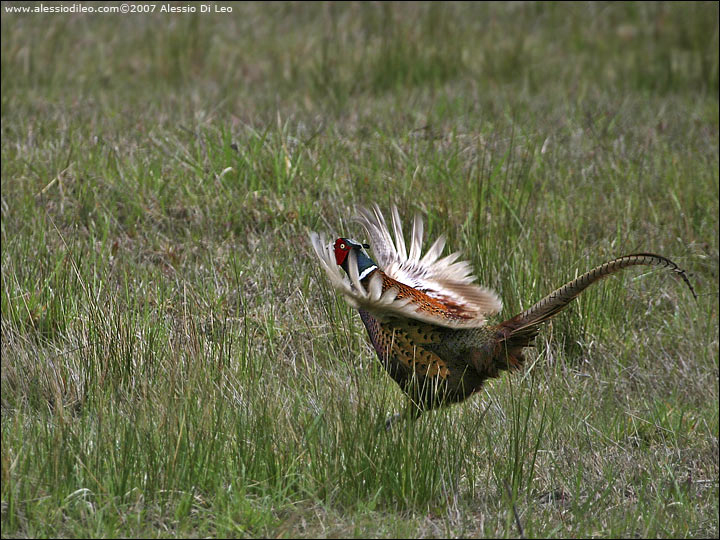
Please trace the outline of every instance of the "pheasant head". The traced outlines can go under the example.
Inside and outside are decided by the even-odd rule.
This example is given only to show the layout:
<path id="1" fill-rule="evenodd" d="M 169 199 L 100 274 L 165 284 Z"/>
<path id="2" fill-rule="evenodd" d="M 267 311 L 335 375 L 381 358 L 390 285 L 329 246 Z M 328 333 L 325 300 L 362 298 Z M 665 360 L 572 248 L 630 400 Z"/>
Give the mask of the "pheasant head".
<path id="1" fill-rule="evenodd" d="M 377 264 L 364 252 L 363 248 L 367 249 L 371 246 L 367 244 L 363 244 L 351 239 L 345 238 L 338 238 L 333 247 L 335 258 L 337 265 L 341 266 L 346 273 L 350 276 L 349 267 L 349 256 L 352 250 L 357 263 L 358 277 L 361 282 L 366 277 L 371 273 L 378 268 Z"/>

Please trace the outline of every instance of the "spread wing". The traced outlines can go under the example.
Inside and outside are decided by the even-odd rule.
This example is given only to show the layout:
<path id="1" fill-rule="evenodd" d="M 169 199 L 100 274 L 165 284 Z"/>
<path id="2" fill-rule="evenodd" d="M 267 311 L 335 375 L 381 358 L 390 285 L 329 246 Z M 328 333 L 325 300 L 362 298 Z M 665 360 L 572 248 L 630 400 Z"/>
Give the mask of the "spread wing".
<path id="1" fill-rule="evenodd" d="M 422 254 L 424 225 L 421 215 L 416 214 L 413 222 L 409 253 L 406 247 L 401 223 L 396 206 L 392 208 L 392 227 L 395 240 L 393 240 L 383 215 L 376 204 L 371 210 L 360 208 L 358 220 L 367 231 L 377 264 L 388 276 L 419 291 L 424 293 L 449 307 L 470 317 L 476 323 L 462 324 L 467 327 L 480 326 L 485 322 L 485 316 L 497 313 L 502 309 L 502 303 L 496 294 L 488 288 L 475 284 L 471 265 L 466 261 L 457 261 L 461 254 L 456 252 L 440 259 L 445 243 L 445 235 L 438 237 L 424 255 Z"/>
<path id="2" fill-rule="evenodd" d="M 360 208 L 358 221 L 364 226 L 372 242 L 371 246 L 380 270 L 372 275 L 366 288 L 359 280 L 355 253 L 351 251 L 348 265 L 349 279 L 335 261 L 332 245 L 326 244 L 324 237 L 312 232 L 310 238 L 315 252 L 334 287 L 343 294 L 351 306 L 369 311 L 380 318 L 395 317 L 409 318 L 450 328 L 466 328 L 484 326 L 487 316 L 499 312 L 502 305 L 495 293 L 484 287 L 474 284 L 471 266 L 465 261 L 456 262 L 458 253 L 439 259 L 446 240 L 442 235 L 422 257 L 423 222 L 419 215 L 415 217 L 409 256 L 407 252 L 397 209 L 392 207 L 394 243 L 381 212 L 375 204 L 372 211 Z"/>

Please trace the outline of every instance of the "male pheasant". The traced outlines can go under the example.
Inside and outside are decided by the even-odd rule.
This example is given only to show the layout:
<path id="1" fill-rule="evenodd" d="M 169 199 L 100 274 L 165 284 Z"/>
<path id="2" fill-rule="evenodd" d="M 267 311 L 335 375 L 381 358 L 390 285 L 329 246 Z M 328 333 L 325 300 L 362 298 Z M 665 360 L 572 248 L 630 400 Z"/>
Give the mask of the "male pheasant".
<path id="1" fill-rule="evenodd" d="M 695 292 L 684 271 L 666 257 L 649 253 L 638 253 L 624 256 L 605 263 L 567 283 L 525 311 L 498 324 L 489 325 L 485 318 L 501 311 L 502 303 L 493 291 L 473 283 L 472 268 L 468 262 L 458 260 L 459 252 L 440 259 L 446 237 L 440 236 L 422 257 L 423 222 L 419 214 L 414 218 L 409 253 L 406 247 L 397 207 L 392 208 L 393 241 L 385 220 L 376 204 L 372 210 L 360 209 L 358 219 L 369 236 L 377 262 L 373 261 L 363 249 L 371 246 L 346 238 L 338 238 L 333 245 L 325 243 L 325 239 L 314 232 L 310 234 L 312 245 L 333 286 L 343 294 L 350 305 L 357 308 L 382 365 L 410 399 L 412 416 L 417 417 L 422 411 L 464 400 L 479 390 L 486 379 L 498 376 L 500 371 L 519 369 L 524 361 L 522 350 L 532 345 L 540 324 L 555 316 L 592 283 L 630 266 L 643 265 L 667 267 L 681 277 L 696 298 Z"/>

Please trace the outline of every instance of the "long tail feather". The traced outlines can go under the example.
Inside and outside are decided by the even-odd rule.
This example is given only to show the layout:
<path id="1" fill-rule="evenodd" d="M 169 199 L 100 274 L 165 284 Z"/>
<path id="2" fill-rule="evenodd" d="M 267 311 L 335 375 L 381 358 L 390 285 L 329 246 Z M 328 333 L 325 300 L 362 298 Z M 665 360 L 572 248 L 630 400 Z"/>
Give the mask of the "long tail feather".
<path id="1" fill-rule="evenodd" d="M 589 286 L 599 280 L 630 266 L 640 265 L 659 266 L 668 268 L 682 278 L 696 299 L 698 298 L 684 270 L 679 267 L 672 261 L 662 256 L 649 253 L 638 253 L 621 257 L 605 263 L 569 282 L 553 292 L 522 313 L 502 324 L 512 329 L 512 334 L 526 334 L 530 337 L 535 334 L 537 325 L 551 318 L 564 309 L 569 303 Z"/>

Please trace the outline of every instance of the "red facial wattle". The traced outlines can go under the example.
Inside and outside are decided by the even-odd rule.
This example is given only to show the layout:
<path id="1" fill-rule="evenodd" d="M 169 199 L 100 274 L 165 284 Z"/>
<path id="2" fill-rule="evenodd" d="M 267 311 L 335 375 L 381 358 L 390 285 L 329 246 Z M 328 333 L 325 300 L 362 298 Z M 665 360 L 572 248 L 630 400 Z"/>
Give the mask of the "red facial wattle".
<path id="1" fill-rule="evenodd" d="M 337 264 L 342 265 L 345 261 L 351 248 L 351 247 L 346 240 L 342 238 L 338 238 L 334 245 L 334 252 Z"/>

